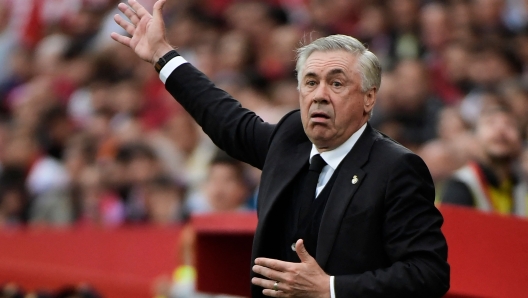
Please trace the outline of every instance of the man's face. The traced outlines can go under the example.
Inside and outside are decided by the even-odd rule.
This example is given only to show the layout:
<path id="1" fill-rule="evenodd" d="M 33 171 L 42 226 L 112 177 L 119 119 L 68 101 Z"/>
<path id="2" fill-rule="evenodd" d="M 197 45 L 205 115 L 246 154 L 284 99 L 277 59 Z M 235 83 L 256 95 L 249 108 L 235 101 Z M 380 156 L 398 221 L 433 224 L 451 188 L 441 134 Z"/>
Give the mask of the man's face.
<path id="1" fill-rule="evenodd" d="M 398 108 L 402 111 L 414 112 L 419 111 L 425 103 L 429 92 L 428 83 L 425 70 L 421 62 L 408 60 L 400 62 L 396 68 L 395 71 L 397 86 L 399 86 L 398 92 L 395 94 L 395 98 L 400 106 Z"/>
<path id="2" fill-rule="evenodd" d="M 375 88 L 367 92 L 362 92 L 361 85 L 362 81 L 357 64 L 357 56 L 344 51 L 329 51 L 327 52 L 313 52 L 307 59 L 301 71 L 301 80 L 299 84 L 301 117 L 305 132 L 314 145 L 322 152 L 334 149 L 343 143 L 366 122 L 375 102 L 376 92 Z"/>
<path id="3" fill-rule="evenodd" d="M 514 116 L 508 113 L 496 111 L 481 117 L 478 122 L 476 132 L 477 138 L 482 147 L 487 158 L 491 159 L 493 161 L 503 161 L 507 162 L 514 158 L 519 154 L 521 146 L 521 138 Z"/>

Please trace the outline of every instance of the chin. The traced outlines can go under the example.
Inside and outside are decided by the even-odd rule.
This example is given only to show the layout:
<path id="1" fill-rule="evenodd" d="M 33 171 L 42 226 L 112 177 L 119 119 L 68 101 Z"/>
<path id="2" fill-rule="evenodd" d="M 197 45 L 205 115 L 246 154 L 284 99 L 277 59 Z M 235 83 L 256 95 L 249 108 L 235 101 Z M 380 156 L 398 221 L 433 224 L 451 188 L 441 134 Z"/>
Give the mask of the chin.
<path id="1" fill-rule="evenodd" d="M 317 134 L 311 133 L 313 134 L 308 135 L 309 138 L 312 142 L 313 143 L 319 146 L 320 145 L 322 145 L 327 144 L 330 138 L 329 137 L 324 135 L 325 134 Z"/>
<path id="2" fill-rule="evenodd" d="M 332 129 L 325 125 L 321 124 L 311 124 L 308 129 L 308 134 L 314 139 L 318 139 L 323 140 L 332 138 Z"/>

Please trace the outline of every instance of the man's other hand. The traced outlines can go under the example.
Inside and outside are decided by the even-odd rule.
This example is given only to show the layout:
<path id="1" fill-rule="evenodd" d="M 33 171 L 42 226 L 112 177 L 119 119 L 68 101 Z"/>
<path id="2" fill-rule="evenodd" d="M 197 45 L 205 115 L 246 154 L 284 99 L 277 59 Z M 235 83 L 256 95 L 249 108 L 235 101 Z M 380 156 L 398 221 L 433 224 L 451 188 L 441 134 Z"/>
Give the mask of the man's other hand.
<path id="1" fill-rule="evenodd" d="M 152 15 L 140 4 L 135 0 L 128 0 L 129 6 L 124 3 L 118 5 L 119 10 L 128 17 L 129 21 L 117 14 L 114 17 L 115 22 L 122 27 L 131 37 L 124 36 L 114 32 L 110 35 L 113 39 L 130 48 L 142 59 L 152 64 L 154 64 L 166 53 L 173 49 L 167 41 L 165 35 L 165 26 L 162 15 L 162 8 L 167 0 L 158 0 L 154 5 Z"/>
<path id="2" fill-rule="evenodd" d="M 272 297 L 302 297 L 325 298 L 330 297 L 330 276 L 325 273 L 315 260 L 306 250 L 302 240 L 301 239 L 296 242 L 296 251 L 302 263 L 291 263 L 273 259 L 263 258 L 257 258 L 253 267 L 253 271 L 269 279 L 266 279 L 254 277 L 251 282 L 256 285 L 264 288 L 263 294 Z"/>

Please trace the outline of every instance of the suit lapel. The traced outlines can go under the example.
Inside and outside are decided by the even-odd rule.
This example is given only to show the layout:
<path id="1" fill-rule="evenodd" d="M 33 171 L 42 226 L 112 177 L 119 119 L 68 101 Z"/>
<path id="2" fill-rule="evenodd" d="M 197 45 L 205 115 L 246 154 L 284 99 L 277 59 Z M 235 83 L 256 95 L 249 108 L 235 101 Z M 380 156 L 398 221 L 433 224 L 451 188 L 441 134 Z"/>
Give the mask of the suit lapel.
<path id="1" fill-rule="evenodd" d="M 268 171 L 266 179 L 262 178 L 261 181 L 267 181 L 266 185 L 261 185 L 263 193 L 259 194 L 259 198 L 267 198 L 261 202 L 259 213 L 259 218 L 260 226 L 266 226 L 266 221 L 269 213 L 273 206 L 277 201 L 281 194 L 298 174 L 306 163 L 308 162 L 310 150 L 312 145 L 307 138 L 306 140 L 296 146 L 292 146 L 279 153 L 280 158 L 278 162 L 273 164 Z"/>
<path id="2" fill-rule="evenodd" d="M 343 217 L 352 198 L 361 185 L 367 174 L 362 170 L 362 166 L 367 162 L 371 148 L 376 138 L 376 133 L 368 123 L 366 129 L 353 148 L 341 162 L 339 171 L 329 197 L 321 222 L 318 239 L 316 260 L 323 269 L 325 266 L 331 251 Z"/>

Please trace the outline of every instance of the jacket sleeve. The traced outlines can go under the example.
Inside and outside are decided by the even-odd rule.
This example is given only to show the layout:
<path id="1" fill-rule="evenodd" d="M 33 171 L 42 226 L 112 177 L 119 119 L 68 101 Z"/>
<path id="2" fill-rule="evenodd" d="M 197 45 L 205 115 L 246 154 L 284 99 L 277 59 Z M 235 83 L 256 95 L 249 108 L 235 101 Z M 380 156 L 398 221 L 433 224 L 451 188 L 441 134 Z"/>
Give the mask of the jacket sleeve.
<path id="1" fill-rule="evenodd" d="M 176 68 L 167 79 L 165 87 L 171 94 L 190 114 L 217 146 L 233 157 L 258 168 L 262 169 L 268 150 L 269 145 L 275 126 L 265 122 L 253 112 L 241 107 L 240 103 L 234 99 L 226 92 L 216 87 L 208 78 L 189 63 L 185 63 Z"/>
<path id="2" fill-rule="evenodd" d="M 407 152 L 389 170 L 385 196 L 385 215 L 382 232 L 385 250 L 392 265 L 388 267 L 355 275 L 335 276 L 335 284 L 336 298 L 353 297 L 442 297 L 449 288 L 450 269 L 447 260 L 447 243 L 441 231 L 443 220 L 442 216 L 434 205 L 434 186 L 428 170 L 424 162 L 416 155 Z"/>

